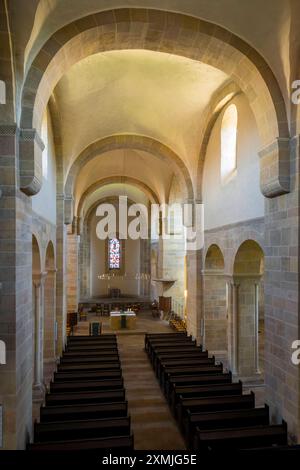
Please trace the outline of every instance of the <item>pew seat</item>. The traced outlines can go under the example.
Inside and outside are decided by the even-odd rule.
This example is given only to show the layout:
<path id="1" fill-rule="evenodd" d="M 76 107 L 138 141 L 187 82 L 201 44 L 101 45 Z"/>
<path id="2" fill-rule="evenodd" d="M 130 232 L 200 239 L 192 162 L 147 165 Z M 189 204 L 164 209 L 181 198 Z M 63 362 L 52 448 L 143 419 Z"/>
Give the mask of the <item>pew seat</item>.
<path id="1" fill-rule="evenodd" d="M 259 408 L 236 410 L 230 410 L 204 413 L 192 413 L 190 410 L 186 415 L 183 425 L 185 439 L 189 448 L 193 448 L 193 440 L 195 433 L 197 427 L 199 431 L 209 430 L 213 430 L 225 428 L 246 427 L 261 425 L 269 425 L 269 409 L 267 405 L 263 408 Z"/>
<path id="2" fill-rule="evenodd" d="M 276 445 L 287 445 L 287 427 L 285 421 L 280 425 L 273 425 L 242 428 L 229 428 L 221 430 L 202 431 L 197 427 L 193 444 L 193 451 L 223 451 L 243 449 Z"/>
<path id="3" fill-rule="evenodd" d="M 125 392 L 123 388 L 119 390 L 111 390 L 92 392 L 78 392 L 56 393 L 46 394 L 45 401 L 46 405 L 58 405 L 77 404 L 81 404 L 111 402 L 117 402 L 125 400 Z"/>
<path id="4" fill-rule="evenodd" d="M 54 382 L 68 382 L 86 380 L 99 380 L 118 379 L 122 377 L 121 370 L 106 370 L 102 371 L 93 371 L 71 372 L 68 371 L 64 372 L 54 372 Z"/>
<path id="5" fill-rule="evenodd" d="M 85 364 L 74 364 L 70 363 L 58 364 L 57 369 L 60 372 L 64 372 L 69 371 L 71 372 L 76 371 L 80 372 L 81 371 L 94 371 L 115 370 L 120 370 L 121 366 L 119 362 L 113 362 L 111 363 L 104 363 L 98 364 L 100 363 L 92 364 L 89 363 Z"/>
<path id="6" fill-rule="evenodd" d="M 245 409 L 250 409 L 255 407 L 255 396 L 253 392 L 250 392 L 250 394 L 239 395 L 225 396 L 214 396 L 198 398 L 186 398 L 179 401 L 176 407 L 176 415 L 181 427 L 185 414 L 189 410 L 195 413 L 199 412 L 220 411 L 224 410 Z"/>
<path id="7" fill-rule="evenodd" d="M 232 375 L 229 371 L 229 373 L 223 373 L 207 375 L 200 375 L 174 376 L 170 375 L 168 382 L 166 385 L 166 394 L 167 400 L 169 400 L 174 386 L 180 386 L 199 385 L 197 386 L 203 385 L 223 383 L 232 383 Z"/>
<path id="8" fill-rule="evenodd" d="M 120 417 L 100 419 L 73 421 L 68 421 L 40 423 L 35 423 L 34 430 L 34 438 L 35 442 L 60 441 L 66 439 L 67 435 L 69 440 L 80 439 L 97 438 L 124 435 L 130 435 L 130 418 L 128 417 Z"/>
<path id="9" fill-rule="evenodd" d="M 74 382 L 61 382 L 57 383 L 55 382 L 51 382 L 50 387 L 50 393 L 56 393 L 78 391 L 76 392 L 87 391 L 103 390 L 107 389 L 112 390 L 118 389 L 122 389 L 124 385 L 123 379 L 117 379 L 113 380 L 105 380 L 99 381 L 95 380 Z"/>
<path id="10" fill-rule="evenodd" d="M 126 400 L 122 402 L 106 403 L 95 404 L 75 405 L 51 406 L 42 406 L 40 412 L 40 421 L 43 422 L 83 420 L 92 419 L 100 419 L 110 417 L 127 416 L 128 412 L 128 404 Z"/>
<path id="11" fill-rule="evenodd" d="M 33 451 L 86 451 L 115 449 L 126 450 L 130 451 L 133 450 L 134 444 L 133 435 L 129 436 L 123 436 L 94 439 L 70 440 L 61 441 L 57 442 L 49 442 L 29 444 L 26 450 Z"/>

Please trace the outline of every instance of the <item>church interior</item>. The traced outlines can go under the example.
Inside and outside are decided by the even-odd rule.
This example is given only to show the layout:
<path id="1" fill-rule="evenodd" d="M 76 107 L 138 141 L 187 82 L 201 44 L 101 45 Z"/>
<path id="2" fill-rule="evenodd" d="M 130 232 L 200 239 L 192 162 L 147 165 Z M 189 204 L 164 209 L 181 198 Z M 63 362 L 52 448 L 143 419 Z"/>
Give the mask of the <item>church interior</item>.
<path id="1" fill-rule="evenodd" d="M 300 349 L 300 337 L 299 280 L 299 180 L 300 124 L 300 1 L 296 0 L 164 0 L 125 1 L 101 0 L 0 0 L 0 450 L 54 451 L 65 450 L 191 450 L 198 453 L 223 449 L 300 450 Z M 124 227 L 135 227 L 140 236 L 127 236 Z M 105 217 L 111 210 L 116 219 L 112 227 Z M 152 218 L 152 207 L 159 208 Z"/>

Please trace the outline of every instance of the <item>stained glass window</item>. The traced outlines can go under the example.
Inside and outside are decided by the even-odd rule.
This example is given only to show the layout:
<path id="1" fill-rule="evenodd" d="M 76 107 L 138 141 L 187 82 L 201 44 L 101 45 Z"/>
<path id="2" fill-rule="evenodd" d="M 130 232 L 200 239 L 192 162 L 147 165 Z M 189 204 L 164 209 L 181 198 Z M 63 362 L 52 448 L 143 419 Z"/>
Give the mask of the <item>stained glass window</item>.
<path id="1" fill-rule="evenodd" d="M 111 238 L 113 239 L 109 239 L 109 269 L 120 269 L 121 253 L 121 246 L 120 241 L 116 238 Z"/>

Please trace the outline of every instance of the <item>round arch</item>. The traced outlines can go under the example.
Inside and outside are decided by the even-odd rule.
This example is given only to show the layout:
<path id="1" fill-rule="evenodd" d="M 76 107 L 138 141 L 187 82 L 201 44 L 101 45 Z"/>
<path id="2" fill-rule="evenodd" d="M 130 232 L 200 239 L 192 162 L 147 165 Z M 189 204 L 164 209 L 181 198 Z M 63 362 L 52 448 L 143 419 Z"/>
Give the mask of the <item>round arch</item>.
<path id="1" fill-rule="evenodd" d="M 34 234 L 32 234 L 32 273 L 35 274 L 40 274 L 42 270 L 42 260 L 40 242 L 39 244 L 38 237 Z"/>
<path id="2" fill-rule="evenodd" d="M 243 274 L 241 275 L 249 274 L 258 275 L 262 274 L 263 267 L 261 263 L 264 257 L 264 253 L 263 249 L 259 243 L 255 240 L 247 239 L 240 244 L 236 252 L 234 257 L 233 274 L 238 275 Z"/>
<path id="3" fill-rule="evenodd" d="M 95 158 L 98 158 L 110 150 L 122 149 L 127 148 L 146 151 L 163 160 L 171 163 L 176 173 L 179 177 L 185 199 L 190 200 L 194 200 L 194 193 L 192 183 L 188 169 L 178 155 L 168 147 L 152 138 L 138 135 L 126 134 L 128 135 L 119 135 L 107 137 L 91 144 L 85 149 L 81 153 L 73 163 L 68 173 L 65 185 L 65 196 L 67 203 L 65 207 L 65 224 L 71 224 L 73 217 L 73 191 L 76 180 L 82 167 Z"/>
<path id="4" fill-rule="evenodd" d="M 204 258 L 205 262 L 204 263 L 204 267 L 205 271 L 224 271 L 225 265 L 224 255 L 223 254 L 221 249 L 218 245 L 213 243 L 209 246 L 207 250 Z"/>
<path id="5" fill-rule="evenodd" d="M 78 218 L 82 216 L 82 212 L 86 199 L 94 192 L 98 189 L 109 184 L 114 183 L 124 183 L 129 184 L 136 187 L 140 189 L 147 195 L 149 199 L 152 203 L 159 204 L 159 199 L 157 195 L 149 186 L 135 178 L 123 176 L 114 176 L 105 178 L 99 180 L 87 188 L 82 195 L 80 199 L 78 204 L 76 213 Z"/>
<path id="6" fill-rule="evenodd" d="M 24 137 L 32 141 L 32 151 L 39 154 L 42 144 L 38 135 L 44 110 L 54 88 L 66 70 L 74 64 L 89 55 L 110 50 L 135 49 L 145 49 L 179 55 L 204 62 L 227 73 L 237 84 L 246 95 L 256 119 L 264 152 L 269 154 L 275 145 L 278 152 L 286 148 L 289 133 L 286 109 L 280 88 L 272 71 L 261 55 L 246 42 L 222 27 L 197 18 L 178 13 L 156 10 L 122 8 L 113 10 L 100 12 L 80 18 L 57 31 L 48 40 L 36 56 L 27 72 L 21 95 L 21 106 L 20 127 L 27 130 Z M 24 151 L 20 146 L 21 163 L 21 188 L 28 194 L 34 194 L 39 191 L 41 185 L 39 169 L 32 165 L 31 179 L 23 170 L 23 160 L 27 163 L 24 167 L 28 168 L 28 152 Z M 274 194 L 282 183 L 282 178 L 268 189 L 269 194 Z M 213 54 L 216 49 L 219 54 Z M 278 139 L 285 139 L 278 143 Z M 287 176 L 283 179 L 285 184 Z"/>

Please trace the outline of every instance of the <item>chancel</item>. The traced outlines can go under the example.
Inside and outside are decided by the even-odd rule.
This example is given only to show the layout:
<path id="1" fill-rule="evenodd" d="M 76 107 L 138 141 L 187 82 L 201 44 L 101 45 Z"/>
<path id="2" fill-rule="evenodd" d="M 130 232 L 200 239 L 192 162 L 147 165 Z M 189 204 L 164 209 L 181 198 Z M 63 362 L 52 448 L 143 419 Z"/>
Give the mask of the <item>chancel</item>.
<path id="1" fill-rule="evenodd" d="M 129 1 L 81 0 L 0 0 L 0 370 L 1 450 L 24 450 L 34 456 L 39 451 L 80 450 L 106 452 L 109 464 L 119 463 L 113 456 L 143 450 L 204 453 L 244 449 L 298 451 L 300 442 L 299 295 L 299 99 L 300 2 L 291 0 L 252 0 Z"/>

